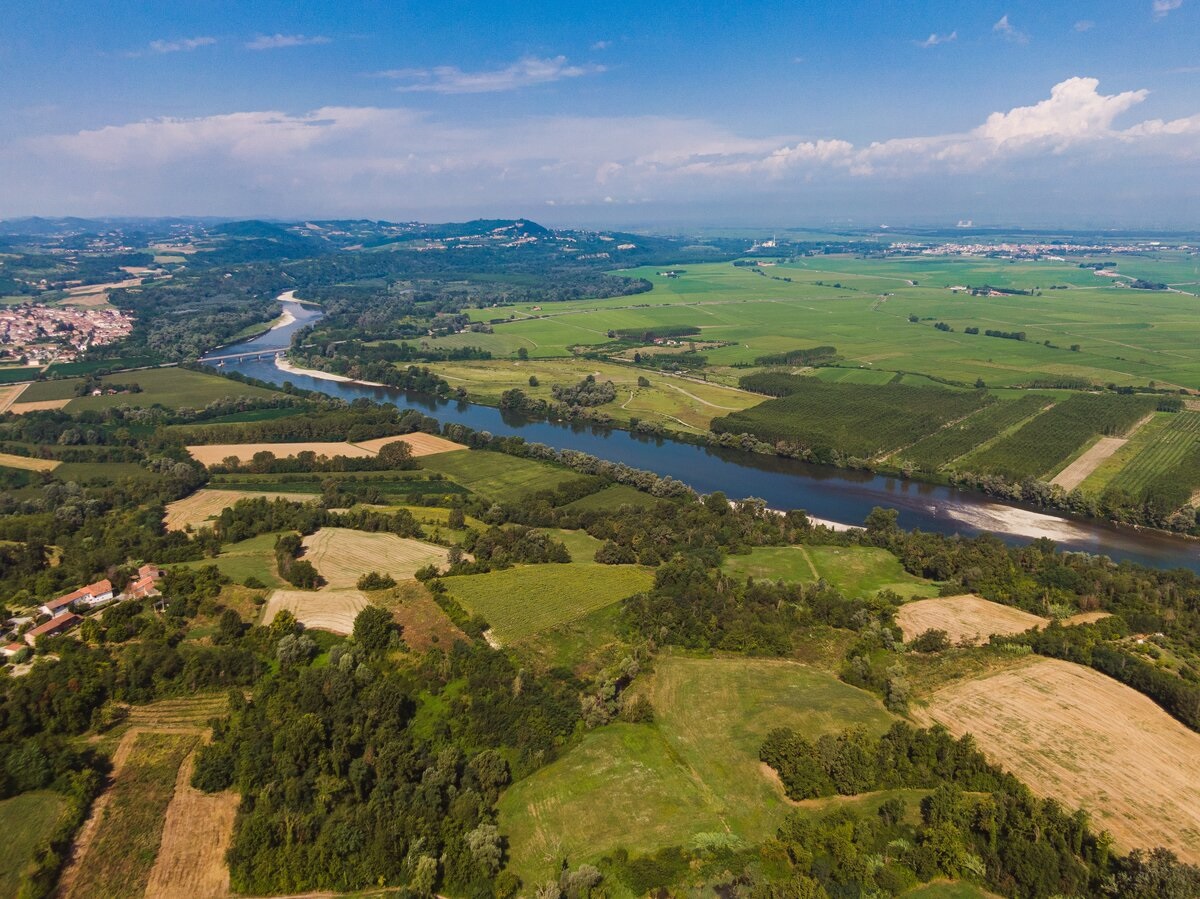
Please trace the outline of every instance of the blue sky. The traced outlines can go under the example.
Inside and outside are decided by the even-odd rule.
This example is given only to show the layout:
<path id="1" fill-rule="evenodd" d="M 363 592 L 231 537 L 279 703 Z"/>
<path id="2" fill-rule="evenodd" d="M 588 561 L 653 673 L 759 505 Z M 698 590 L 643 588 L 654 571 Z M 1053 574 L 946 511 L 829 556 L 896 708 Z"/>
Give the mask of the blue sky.
<path id="1" fill-rule="evenodd" d="M 1200 0 L 1113 0 L 1109 2 L 573 3 L 73 3 L 42 0 L 6 8 L 0 50 L 0 214 L 200 214 L 285 217 L 459 218 L 480 215 L 528 216 L 551 224 L 749 224 L 794 225 L 985 222 L 999 224 L 1200 227 Z"/>

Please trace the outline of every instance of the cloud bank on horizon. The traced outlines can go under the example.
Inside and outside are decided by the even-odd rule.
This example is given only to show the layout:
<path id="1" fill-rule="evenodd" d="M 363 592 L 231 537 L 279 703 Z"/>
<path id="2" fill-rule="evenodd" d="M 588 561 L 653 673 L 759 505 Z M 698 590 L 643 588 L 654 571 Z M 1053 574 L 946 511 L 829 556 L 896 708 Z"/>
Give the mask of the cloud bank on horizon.
<path id="1" fill-rule="evenodd" d="M 777 194 L 823 182 L 920 181 L 931 176 L 983 176 L 1011 166 L 1079 167 L 1121 160 L 1145 167 L 1200 163 L 1200 113 L 1170 120 L 1148 119 L 1119 123 L 1147 97 L 1145 89 L 1103 94 L 1096 78 L 1074 77 L 1054 85 L 1046 99 L 991 114 L 976 127 L 957 133 L 892 138 L 861 144 L 837 138 L 756 137 L 741 135 L 702 119 L 670 116 L 596 117 L 530 116 L 504 122 L 463 126 L 415 109 L 400 107 L 327 107 L 300 114 L 258 110 L 189 118 L 159 118 L 31 139 L 8 156 L 10 166 L 32 158 L 58 181 L 85 192 L 83 206 L 121 210 L 125 195 L 136 195 L 148 184 L 176 183 L 158 190 L 178 195 L 160 209 L 187 209 L 187 196 L 201 184 L 211 188 L 242 215 L 264 207 L 292 214 L 323 212 L 343 214 L 380 209 L 380 201 L 428 208 L 504 204 L 564 206 L 655 203 L 758 191 Z M 253 206 L 232 199 L 240 192 L 253 199 Z"/>
<path id="2" fill-rule="evenodd" d="M 1178 49 L 1142 76 L 1113 71 L 1102 41 L 1128 44 L 1105 1 L 1060 11 L 1051 34 L 1042 6 L 1013 0 L 1008 9 L 978 6 L 878 22 L 878 35 L 833 16 L 813 17 L 799 44 L 780 27 L 767 34 L 724 20 L 709 33 L 729 45 L 702 42 L 695 17 L 673 29 L 612 29 L 612 15 L 571 29 L 549 22 L 536 42 L 523 39 L 537 13 L 496 12 L 493 20 L 445 32 L 462 36 L 451 64 L 445 42 L 434 39 L 441 20 L 392 28 L 406 43 L 348 27 L 357 5 L 347 0 L 346 11 L 288 29 L 279 17 L 234 22 L 180 21 L 181 38 L 143 32 L 137 52 L 106 54 L 125 87 L 72 106 L 34 84 L 25 108 L 0 103 L 0 217 L 28 214 L 202 214 L 276 217 L 363 216 L 395 218 L 514 214 L 558 219 L 733 221 L 768 215 L 773 221 L 888 220 L 1119 221 L 1190 227 L 1200 226 L 1200 103 L 1185 81 L 1197 69 L 1183 23 L 1195 12 L 1185 0 L 1146 0 L 1126 28 Z M 849 68 L 838 55 L 852 47 L 869 54 Z M 366 3 L 356 24 L 375 24 L 378 9 Z M 506 36 L 515 51 L 500 57 L 489 49 Z M 74 91 L 87 87 L 64 71 L 62 84 Z M 777 61 L 763 61 L 772 40 Z"/>

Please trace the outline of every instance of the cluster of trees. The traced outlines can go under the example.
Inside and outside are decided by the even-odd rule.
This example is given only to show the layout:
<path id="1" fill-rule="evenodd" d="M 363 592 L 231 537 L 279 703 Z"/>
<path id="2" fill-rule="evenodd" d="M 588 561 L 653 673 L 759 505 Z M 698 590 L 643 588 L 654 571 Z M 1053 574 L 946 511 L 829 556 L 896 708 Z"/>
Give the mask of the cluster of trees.
<path id="1" fill-rule="evenodd" d="M 274 549 L 277 569 L 282 577 L 294 586 L 303 589 L 314 589 L 321 584 L 322 580 L 316 569 L 309 560 L 299 558 L 304 549 L 302 540 L 297 534 L 283 534 L 276 538 Z"/>
<path id="2" fill-rule="evenodd" d="M 390 404 L 377 404 L 363 398 L 348 404 L 342 403 L 330 406 L 319 405 L 309 414 L 265 420 L 215 424 L 199 423 L 173 429 L 181 444 L 307 442 L 312 441 L 352 442 L 418 431 L 437 432 L 438 422 L 416 410 L 401 410 Z"/>
<path id="3" fill-rule="evenodd" d="M 234 889 L 260 894 L 317 890 L 347 891 L 372 886 L 405 886 L 409 895 L 512 895 L 520 885 L 513 874 L 503 871 L 506 846 L 496 824 L 496 799 L 508 781 L 552 759 L 579 718 L 578 684 L 565 672 L 538 678 L 517 669 L 506 655 L 476 644 L 457 643 L 447 654 L 437 649 L 417 665 L 398 668 L 386 658 L 392 642 L 386 614 L 364 622 L 368 609 L 356 620 L 354 640 L 332 650 L 326 666 L 292 665 L 259 681 L 253 701 L 231 693 L 232 713 L 198 757 L 193 782 L 204 790 L 235 788 L 244 797 L 228 858 Z"/>

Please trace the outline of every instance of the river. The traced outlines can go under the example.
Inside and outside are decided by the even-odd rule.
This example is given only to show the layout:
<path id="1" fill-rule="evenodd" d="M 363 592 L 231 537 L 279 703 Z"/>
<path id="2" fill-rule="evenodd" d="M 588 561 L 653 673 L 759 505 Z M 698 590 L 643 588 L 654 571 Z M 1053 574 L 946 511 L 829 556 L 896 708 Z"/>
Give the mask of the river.
<path id="1" fill-rule="evenodd" d="M 1200 573 L 1200 543 L 1165 534 L 1052 515 L 997 501 L 972 491 L 820 466 L 783 458 L 702 446 L 583 424 L 534 420 L 490 407 L 389 388 L 329 380 L 280 370 L 272 358 L 219 360 L 221 356 L 258 351 L 265 352 L 289 346 L 294 332 L 321 317 L 319 309 L 286 300 L 282 306 L 295 320 L 254 338 L 213 351 L 205 360 L 276 385 L 288 381 L 299 387 L 350 400 L 362 397 L 422 411 L 444 422 L 456 422 L 497 435 L 514 435 L 562 449 L 573 449 L 680 480 L 702 493 L 721 490 L 731 497 L 758 497 L 777 509 L 804 509 L 817 519 L 859 525 L 874 506 L 897 508 L 901 527 L 951 534 L 993 533 L 1012 544 L 1047 536 L 1065 549 L 1089 552 L 1163 568 L 1184 567 Z"/>

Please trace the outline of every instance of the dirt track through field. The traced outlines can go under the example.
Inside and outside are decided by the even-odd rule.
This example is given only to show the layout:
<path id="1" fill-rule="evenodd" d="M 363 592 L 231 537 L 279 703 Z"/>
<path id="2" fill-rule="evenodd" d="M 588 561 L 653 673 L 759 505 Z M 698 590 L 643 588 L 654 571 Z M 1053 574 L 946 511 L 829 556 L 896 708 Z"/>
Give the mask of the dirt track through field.
<path id="1" fill-rule="evenodd" d="M 14 386 L 0 387 L 0 413 L 7 411 L 14 405 L 20 396 L 29 385 L 27 384 L 19 384 Z"/>
<path id="2" fill-rule="evenodd" d="M 1051 483 L 1068 491 L 1075 489 L 1102 463 L 1128 442 L 1126 438 L 1102 437 L 1052 479 Z"/>
<path id="3" fill-rule="evenodd" d="M 1109 829 L 1121 850 L 1166 846 L 1187 862 L 1200 862 L 1200 782 L 1195 775 L 1200 752 L 1200 734 L 1187 729 L 1145 696 L 1089 668 L 1058 660 L 1038 659 L 1020 667 L 950 685 L 932 694 L 926 707 L 914 709 L 914 715 L 922 724 L 941 723 L 957 736 L 970 732 L 990 759 L 1015 774 L 1040 795 L 1055 797 L 1069 808 L 1082 807 L 1092 815 L 1095 829 Z"/>

